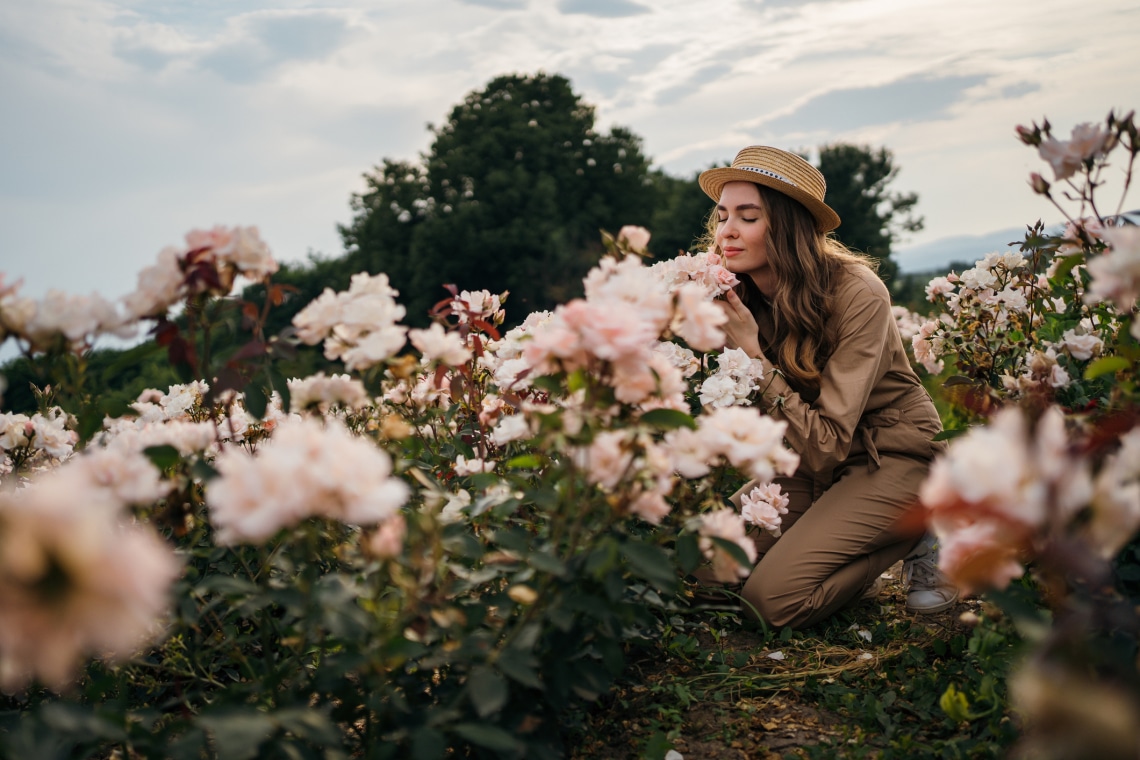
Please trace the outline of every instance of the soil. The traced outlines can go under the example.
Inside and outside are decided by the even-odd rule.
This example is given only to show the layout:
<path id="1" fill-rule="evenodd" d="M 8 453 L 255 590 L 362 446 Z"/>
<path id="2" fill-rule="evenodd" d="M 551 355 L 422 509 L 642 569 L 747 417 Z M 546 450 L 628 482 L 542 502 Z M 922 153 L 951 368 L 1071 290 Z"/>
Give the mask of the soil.
<path id="1" fill-rule="evenodd" d="M 800 755 L 805 747 L 849 741 L 861 731 L 843 717 L 800 696 L 797 669 L 769 658 L 778 642 L 766 642 L 760 632 L 718 622 L 716 639 L 707 627 L 696 633 L 700 651 L 717 650 L 734 656 L 763 682 L 743 680 L 737 689 L 730 675 L 709 699 L 678 700 L 676 683 L 691 683 L 703 671 L 691 658 L 657 655 L 657 659 L 633 660 L 625 678 L 587 714 L 581 741 L 569 753 L 573 760 L 601 759 L 628 760 L 662 756 L 669 745 L 686 759 L 760 760 Z M 942 636 L 969 632 L 970 625 L 961 618 L 979 612 L 978 600 L 961 600 L 945 612 L 917 617 L 905 611 L 905 592 L 899 581 L 901 562 L 884 574 L 885 588 L 878 598 L 856 611 L 861 625 L 873 626 L 882 615 L 913 619 Z M 817 644 L 809 674 L 826 679 L 828 670 L 876 669 L 890 654 L 889 648 L 906 646 L 906 641 L 894 641 L 863 649 L 857 646 L 834 647 L 819 639 L 805 639 L 799 645 Z M 800 657 L 799 673 L 805 673 Z"/>

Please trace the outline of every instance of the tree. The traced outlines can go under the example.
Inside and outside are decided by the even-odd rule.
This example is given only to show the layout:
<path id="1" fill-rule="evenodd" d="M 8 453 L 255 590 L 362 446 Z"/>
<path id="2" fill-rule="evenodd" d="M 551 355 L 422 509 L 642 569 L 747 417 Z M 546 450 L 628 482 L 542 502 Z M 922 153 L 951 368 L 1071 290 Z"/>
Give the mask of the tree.
<path id="1" fill-rule="evenodd" d="M 714 204 L 697 183 L 698 172 L 687 178 L 677 178 L 655 170 L 652 177 L 655 194 L 655 204 L 650 229 L 653 235 L 650 248 L 658 259 L 673 258 L 679 251 L 692 252 L 706 230 L 706 223 Z"/>
<path id="2" fill-rule="evenodd" d="M 901 194 L 888 191 L 888 186 L 896 177 L 899 168 L 894 166 L 892 153 L 889 149 L 838 143 L 820 147 L 820 169 L 827 181 L 826 201 L 839 215 L 842 222 L 835 235 L 847 246 L 876 258 L 880 263 L 879 275 L 888 283 L 897 275 L 898 266 L 890 257 L 892 245 L 903 232 L 914 232 L 923 229 L 923 218 L 912 213 L 919 197 L 914 193 Z"/>
<path id="3" fill-rule="evenodd" d="M 386 272 L 408 308 L 408 324 L 424 324 L 429 306 L 447 295 L 441 286 L 451 282 L 464 289 L 510 290 L 508 317 L 517 322 L 533 310 L 548 309 L 580 293 L 582 277 L 600 256 L 599 228 L 614 231 L 623 224 L 649 225 L 654 206 L 654 185 L 639 137 L 621 127 L 602 135 L 594 130 L 594 108 L 583 103 L 564 77 L 542 74 L 500 76 L 453 108 L 445 124 L 432 129 L 435 139 L 421 165 L 387 159 L 366 177 L 368 190 L 353 198 L 354 220 L 341 231 L 353 263 L 371 272 Z"/>

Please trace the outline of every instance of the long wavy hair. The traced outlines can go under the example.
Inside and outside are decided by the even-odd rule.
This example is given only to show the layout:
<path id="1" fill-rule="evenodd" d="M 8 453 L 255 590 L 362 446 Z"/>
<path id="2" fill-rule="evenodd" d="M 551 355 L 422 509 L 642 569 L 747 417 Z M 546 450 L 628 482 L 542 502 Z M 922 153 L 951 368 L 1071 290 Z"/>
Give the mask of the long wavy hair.
<path id="1" fill-rule="evenodd" d="M 763 347 L 768 358 L 778 367 L 794 386 L 806 390 L 819 388 L 823 366 L 834 348 L 835 335 L 826 327 L 833 309 L 834 291 L 841 272 L 846 266 L 859 265 L 877 269 L 877 261 L 849 250 L 836 239 L 818 231 L 813 216 L 801 203 L 779 192 L 757 184 L 767 224 L 766 253 L 776 280 L 775 290 L 770 298 L 763 295 L 750 277 L 744 276 L 735 290 L 754 315 L 768 302 L 774 326 L 774 341 Z M 705 241 L 709 250 L 720 253 L 715 239 L 718 216 L 714 208 L 708 219 Z"/>

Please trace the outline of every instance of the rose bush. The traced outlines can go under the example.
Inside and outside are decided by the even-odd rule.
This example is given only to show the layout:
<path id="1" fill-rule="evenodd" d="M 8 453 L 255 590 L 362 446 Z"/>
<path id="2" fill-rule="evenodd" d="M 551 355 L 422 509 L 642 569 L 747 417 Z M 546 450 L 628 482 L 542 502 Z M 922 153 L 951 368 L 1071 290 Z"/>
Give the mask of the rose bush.
<path id="1" fill-rule="evenodd" d="M 711 303 L 734 279 L 704 253 L 645 266 L 643 231 L 626 229 L 586 280 L 586 297 L 538 315 L 501 335 L 504 295 L 454 290 L 434 308 L 431 328 L 409 331 L 399 323 L 405 314 L 385 276 L 357 275 L 344 293 L 327 291 L 295 315 L 292 337 L 262 335 L 267 311 L 289 295 L 270 281 L 275 265 L 254 231 L 192 231 L 185 247 L 166 249 L 119 308 L 115 330 L 145 322 L 187 383 L 144 393 L 121 414 L 108 413 L 87 391 L 80 359 L 104 323 L 74 316 L 84 330 L 29 326 L 16 317 L 46 308 L 8 288 L 0 299 L 0 322 L 28 357 L 49 372 L 70 360 L 75 371 L 60 387 L 59 401 L 79 406 L 82 416 L 54 407 L 34 416 L 4 415 L 0 518 L 0 683 L 9 693 L 0 741 L 8 754 L 28 756 L 77 751 L 140 757 L 442 757 L 447 754 L 558 757 L 558 718 L 569 705 L 601 695 L 621 669 L 626 646 L 659 632 L 685 574 L 707 560 L 722 578 L 747 574 L 754 554 L 742 513 L 725 507 L 725 496 L 744 480 L 791 472 L 799 460 L 782 445 L 782 425 L 744 405 L 763 381 L 759 368 L 726 351 L 714 365 L 703 352 L 723 344 L 721 311 Z M 291 341 L 315 345 L 349 372 L 289 379 L 278 369 Z M 210 338 L 236 314 L 247 341 L 220 357 Z M 237 274 L 263 285 L 262 305 L 229 295 Z M 727 381 L 705 413 L 699 399 L 720 376 Z M 779 514 L 771 508 L 764 525 L 778 530 Z M 116 542 L 132 556 L 106 558 Z"/>
<path id="2" fill-rule="evenodd" d="M 1068 141 L 1053 137 L 1050 123 L 1017 128 L 1019 137 L 1053 167 L 1054 183 L 1034 173 L 1029 184 L 1061 212 L 1068 223 L 1060 234 L 1049 234 L 1040 222 L 1030 228 L 1018 251 L 990 253 L 970 269 L 931 280 L 926 294 L 938 311 L 920 325 L 912 337 L 915 362 L 931 373 L 948 372 L 947 395 L 954 406 L 949 452 L 935 462 L 920 494 L 929 524 L 941 543 L 940 566 L 965 591 L 984 591 L 1014 618 L 1035 649 L 1013 677 L 1015 705 L 1025 717 L 1026 729 L 1019 751 L 1030 757 L 1065 757 L 1088 753 L 1103 757 L 1134 757 L 1140 744 L 1140 672 L 1137 667 L 1137 639 L 1140 634 L 1140 546 L 1135 539 L 1140 523 L 1140 323 L 1136 301 L 1140 291 L 1140 229 L 1122 213 L 1140 143 L 1134 117 L 1110 114 L 1102 124 L 1078 124 Z M 1114 212 L 1107 213 L 1103 194 L 1111 158 L 1122 155 L 1124 183 Z M 948 690 L 944 705 L 967 699 Z M 1049 681 L 1068 684 L 1062 691 L 1048 686 Z"/>

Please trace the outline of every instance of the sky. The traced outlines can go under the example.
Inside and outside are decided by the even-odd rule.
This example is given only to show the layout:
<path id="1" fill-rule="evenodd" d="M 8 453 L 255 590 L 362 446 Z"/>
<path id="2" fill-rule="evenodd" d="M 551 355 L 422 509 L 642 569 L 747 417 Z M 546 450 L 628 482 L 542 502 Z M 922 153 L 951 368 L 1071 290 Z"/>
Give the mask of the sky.
<path id="1" fill-rule="evenodd" d="M 386 157 L 413 161 L 430 147 L 429 123 L 441 123 L 454 105 L 501 73 L 561 73 L 596 111 L 601 131 L 621 124 L 641 136 L 654 165 L 681 177 L 731 158 L 744 145 L 763 144 L 798 150 L 838 141 L 888 147 L 900 169 L 894 188 L 918 193 L 926 228 L 903 242 L 897 257 L 912 272 L 957 240 L 983 255 L 1013 230 L 1055 213 L 1025 185 L 1029 171 L 1046 171 L 1035 152 L 1016 141 L 1013 127 L 1047 116 L 1062 137 L 1076 124 L 1140 105 L 1140 4 L 1126 0 L 907 0 L 269 0 L 0 0 L 0 273 L 24 280 L 23 294 L 37 296 L 51 288 L 116 297 L 133 289 L 138 271 L 195 226 L 256 224 L 279 260 L 343 252 L 337 226 L 351 220 L 350 197 L 363 189 L 362 174 Z"/>

